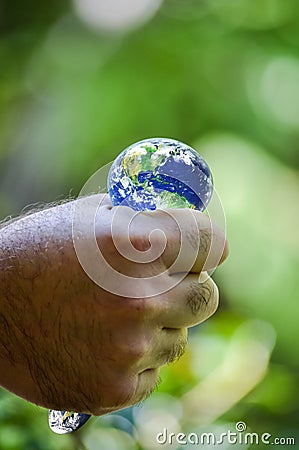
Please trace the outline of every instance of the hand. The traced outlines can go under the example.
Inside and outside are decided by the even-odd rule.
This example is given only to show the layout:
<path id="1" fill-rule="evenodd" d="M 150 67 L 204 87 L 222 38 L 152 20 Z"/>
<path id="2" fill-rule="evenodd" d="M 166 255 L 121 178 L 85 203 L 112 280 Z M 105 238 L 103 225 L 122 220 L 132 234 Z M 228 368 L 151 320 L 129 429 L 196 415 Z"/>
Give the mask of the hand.
<path id="1" fill-rule="evenodd" d="M 3 239 L 2 252 L 8 263 L 2 270 L 7 288 L 2 294 L 3 299 L 0 318 L 5 316 L 9 324 L 9 335 L 0 332 L 0 355 L 3 361 L 0 377 L 3 386 L 33 402 L 52 409 L 64 409 L 100 415 L 140 402 L 150 394 L 157 384 L 160 367 L 174 360 L 182 354 L 186 344 L 187 328 L 205 320 L 215 312 L 218 304 L 218 289 L 206 272 L 221 263 L 226 257 L 228 252 L 224 234 L 216 227 L 211 225 L 208 218 L 198 211 L 181 210 L 154 211 L 137 214 L 127 207 L 112 207 L 106 196 L 96 215 L 96 239 L 107 266 L 100 265 L 97 259 L 87 261 L 95 267 L 96 283 L 90 279 L 79 264 L 72 241 L 72 214 L 78 202 L 71 202 L 28 216 L 5 227 L 1 232 Z M 83 234 L 81 240 L 87 249 L 92 236 Z M 179 258 L 180 238 L 185 243 Z M 112 287 L 109 281 L 112 276 L 114 281 Z M 5 307 L 14 303 L 6 312 Z M 127 238 L 128 228 L 131 245 Z"/>

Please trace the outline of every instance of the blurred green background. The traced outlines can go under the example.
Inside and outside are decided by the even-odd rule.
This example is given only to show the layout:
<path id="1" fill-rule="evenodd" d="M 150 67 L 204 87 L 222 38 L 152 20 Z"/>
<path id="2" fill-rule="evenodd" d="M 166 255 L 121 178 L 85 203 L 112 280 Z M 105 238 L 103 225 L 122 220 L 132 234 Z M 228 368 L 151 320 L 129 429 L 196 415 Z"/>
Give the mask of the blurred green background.
<path id="1" fill-rule="evenodd" d="M 99 168 L 110 161 L 129 144 L 147 137 L 160 136 L 176 138 L 193 146 L 205 157 L 212 169 L 217 190 L 225 210 L 231 254 L 227 262 L 216 271 L 214 278 L 219 283 L 221 303 L 217 314 L 206 323 L 191 330 L 189 349 L 179 362 L 162 370 L 162 384 L 149 400 L 142 405 L 105 417 L 92 419 L 81 432 L 68 436 L 56 436 L 47 428 L 47 411 L 27 403 L 5 391 L 0 391 L 0 450 L 126 449 L 191 448 L 195 445 L 157 444 L 156 435 L 166 426 L 170 432 L 236 431 L 235 422 L 245 421 L 248 431 L 271 433 L 273 437 L 294 437 L 297 443 L 291 448 L 299 448 L 299 275 L 299 214 L 298 205 L 299 183 L 299 3 L 293 0 L 55 0 L 49 2 L 26 0 L 19 4 L 2 0 L 0 7 L 0 219 L 17 215 L 28 205 L 50 202 L 77 195 L 85 181 Z M 250 448 L 237 443 L 233 448 Z M 226 443 L 214 448 L 230 448 Z"/>

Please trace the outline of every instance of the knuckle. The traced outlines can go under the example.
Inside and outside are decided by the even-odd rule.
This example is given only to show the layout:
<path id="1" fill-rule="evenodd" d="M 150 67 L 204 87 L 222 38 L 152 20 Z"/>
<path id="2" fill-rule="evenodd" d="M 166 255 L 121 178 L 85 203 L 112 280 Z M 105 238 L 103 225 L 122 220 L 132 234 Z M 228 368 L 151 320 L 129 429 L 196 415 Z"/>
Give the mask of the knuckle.
<path id="1" fill-rule="evenodd" d="M 146 340 L 142 339 L 139 339 L 129 343 L 126 348 L 128 357 L 131 363 L 132 362 L 137 362 L 141 360 L 148 353 L 149 349 L 149 344 Z"/>
<path id="2" fill-rule="evenodd" d="M 218 309 L 219 303 L 219 292 L 218 288 L 216 284 L 212 279 L 211 281 L 213 288 L 213 294 L 209 303 L 209 309 L 208 307 L 209 315 L 209 316 L 213 315 L 216 311 Z"/>
<path id="3" fill-rule="evenodd" d="M 118 364 L 120 364 L 125 368 L 130 368 L 141 360 L 148 351 L 148 345 L 137 332 L 136 336 L 132 337 L 128 336 L 121 337 L 116 340 L 118 341 L 113 343 L 113 352 L 117 357 Z"/>
<path id="4" fill-rule="evenodd" d="M 134 318 L 136 322 L 141 323 L 148 323 L 157 316 L 158 312 L 158 307 L 160 303 L 158 298 L 148 297 L 144 297 L 146 298 L 127 299 L 129 305 L 130 311 L 130 315 Z"/>
<path id="5" fill-rule="evenodd" d="M 165 230 L 158 225 L 150 221 L 144 221 L 144 220 L 134 225 L 134 221 L 132 227 L 130 227 L 130 239 L 134 247 L 141 251 L 148 251 L 151 247 L 160 248 L 164 245 L 166 238 L 167 240 Z"/>
<path id="6" fill-rule="evenodd" d="M 195 282 L 191 283 L 187 297 L 187 304 L 193 315 L 199 318 L 204 320 L 215 312 L 218 306 L 218 289 L 216 285 L 210 277 L 209 279 L 202 283 L 197 283 Z"/>
<path id="7" fill-rule="evenodd" d="M 147 251 L 151 246 L 149 239 L 149 235 L 143 230 L 141 230 L 137 232 L 134 230 L 135 231 L 130 233 L 130 240 L 132 244 L 137 250 L 142 251 Z"/>
<path id="8" fill-rule="evenodd" d="M 211 232 L 209 229 L 205 229 L 200 231 L 200 246 L 204 253 L 207 254 L 208 254 L 211 244 Z"/>
<path id="9" fill-rule="evenodd" d="M 171 363 L 180 358 L 184 354 L 187 343 L 187 335 L 186 331 L 176 330 L 179 332 L 174 332 L 175 336 L 172 336 L 172 339 L 168 341 L 168 345 L 166 346 L 156 354 L 156 358 L 160 366 Z"/>

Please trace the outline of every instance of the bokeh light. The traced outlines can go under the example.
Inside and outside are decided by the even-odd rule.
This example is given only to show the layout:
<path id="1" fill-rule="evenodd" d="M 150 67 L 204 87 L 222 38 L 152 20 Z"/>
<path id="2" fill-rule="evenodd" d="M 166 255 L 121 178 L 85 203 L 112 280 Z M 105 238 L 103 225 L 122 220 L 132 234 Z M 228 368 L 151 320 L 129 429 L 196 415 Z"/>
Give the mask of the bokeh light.
<path id="1" fill-rule="evenodd" d="M 299 74 L 299 59 L 284 56 L 273 59 L 266 67 L 261 80 L 260 91 L 263 99 L 270 112 L 272 113 L 277 120 L 282 122 L 287 125 L 297 128 L 299 125 L 299 88 L 298 84 Z"/>
<path id="2" fill-rule="evenodd" d="M 130 29 L 142 24 L 151 18 L 155 14 L 162 2 L 162 0 L 129 0 L 125 1 L 119 0 L 74 0 L 74 3 L 78 16 L 90 26 L 108 31 L 121 31 Z"/>

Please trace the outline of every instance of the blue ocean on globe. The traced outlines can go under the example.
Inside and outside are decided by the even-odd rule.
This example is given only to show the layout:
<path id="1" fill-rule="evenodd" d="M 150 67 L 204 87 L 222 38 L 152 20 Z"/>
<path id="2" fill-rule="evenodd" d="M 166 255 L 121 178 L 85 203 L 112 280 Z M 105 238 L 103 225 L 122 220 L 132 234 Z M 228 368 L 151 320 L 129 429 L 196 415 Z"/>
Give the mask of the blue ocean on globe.
<path id="1" fill-rule="evenodd" d="M 123 151 L 115 160 L 110 169 L 108 180 L 108 189 L 113 205 L 128 206 L 137 211 L 171 208 L 189 208 L 203 211 L 207 206 L 212 196 L 213 190 L 213 180 L 209 167 L 202 157 L 191 147 L 179 141 L 167 138 L 149 138 L 133 144 Z"/>

